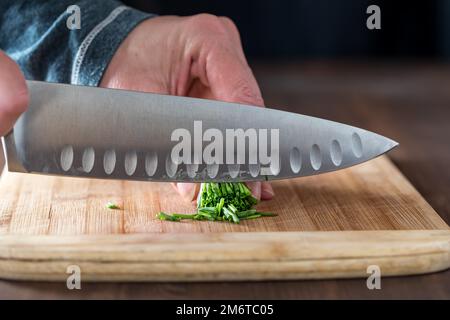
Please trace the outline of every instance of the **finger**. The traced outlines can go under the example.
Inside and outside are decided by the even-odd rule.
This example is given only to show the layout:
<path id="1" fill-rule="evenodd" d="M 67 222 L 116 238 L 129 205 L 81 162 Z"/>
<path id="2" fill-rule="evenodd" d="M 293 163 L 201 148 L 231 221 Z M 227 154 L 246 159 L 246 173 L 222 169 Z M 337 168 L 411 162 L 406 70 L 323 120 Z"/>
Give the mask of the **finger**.
<path id="1" fill-rule="evenodd" d="M 240 58 L 243 55 L 241 47 L 230 49 L 223 44 L 212 46 L 208 53 L 201 55 L 199 60 L 192 65 L 192 72 L 197 75 L 203 84 L 209 87 L 213 98 L 218 100 L 230 102 L 264 106 L 264 102 L 259 88 L 251 70 L 244 58 Z M 234 44 L 230 43 L 230 46 Z"/>
<path id="2" fill-rule="evenodd" d="M 272 199 L 274 195 L 274 191 L 270 183 L 268 182 L 262 182 L 261 185 L 261 200 L 268 200 Z"/>
<path id="3" fill-rule="evenodd" d="M 206 45 L 203 49 L 203 53 L 199 54 L 197 64 L 193 63 L 193 72 L 197 74 L 202 84 L 209 87 L 212 94 L 213 98 L 224 101 L 255 105 L 264 106 L 264 102 L 259 87 L 253 74 L 245 58 L 240 41 L 239 35 L 233 23 L 228 19 L 222 19 L 230 36 L 217 44 L 217 42 L 210 46 Z M 274 192 L 269 182 L 257 183 L 247 183 L 255 198 L 266 200 L 273 198 Z M 205 47 L 207 51 L 205 54 Z"/>
<path id="4" fill-rule="evenodd" d="M 197 199 L 198 193 L 200 189 L 200 184 L 192 183 L 175 183 L 171 185 L 173 185 L 177 191 L 185 200 L 189 201 L 193 201 Z"/>
<path id="5" fill-rule="evenodd" d="M 255 198 L 258 200 L 262 199 L 261 198 L 261 182 L 247 182 L 246 184 L 250 189 L 253 196 Z"/>
<path id="6" fill-rule="evenodd" d="M 0 128 L 0 135 L 2 136 L 9 132 L 17 119 L 26 109 L 28 105 L 28 91 L 24 77 L 16 63 L 0 50 Z"/>

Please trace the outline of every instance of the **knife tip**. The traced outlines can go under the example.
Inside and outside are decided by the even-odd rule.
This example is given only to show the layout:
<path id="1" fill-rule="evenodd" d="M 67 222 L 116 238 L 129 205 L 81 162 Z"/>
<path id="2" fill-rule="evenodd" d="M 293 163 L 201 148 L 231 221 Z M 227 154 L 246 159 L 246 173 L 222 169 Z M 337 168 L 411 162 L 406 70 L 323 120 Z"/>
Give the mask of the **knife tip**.
<path id="1" fill-rule="evenodd" d="M 397 141 L 396 141 L 388 138 L 384 138 L 387 140 L 384 150 L 386 150 L 382 153 L 384 153 L 388 152 L 397 147 L 400 145 Z"/>

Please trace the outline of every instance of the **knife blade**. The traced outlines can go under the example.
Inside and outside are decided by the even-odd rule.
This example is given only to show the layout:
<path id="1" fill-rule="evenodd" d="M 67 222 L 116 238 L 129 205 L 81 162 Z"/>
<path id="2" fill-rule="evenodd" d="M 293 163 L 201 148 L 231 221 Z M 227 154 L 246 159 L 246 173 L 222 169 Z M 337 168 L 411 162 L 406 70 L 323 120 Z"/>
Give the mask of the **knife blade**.
<path id="1" fill-rule="evenodd" d="M 323 119 L 278 110 L 210 100 L 121 90 L 33 81 L 27 81 L 30 94 L 30 103 L 27 111 L 21 115 L 11 132 L 2 139 L 8 171 L 95 178 L 155 181 L 201 182 L 208 181 L 250 181 L 282 179 L 317 174 L 341 169 L 367 161 L 384 153 L 398 145 L 395 141 L 363 129 Z"/>

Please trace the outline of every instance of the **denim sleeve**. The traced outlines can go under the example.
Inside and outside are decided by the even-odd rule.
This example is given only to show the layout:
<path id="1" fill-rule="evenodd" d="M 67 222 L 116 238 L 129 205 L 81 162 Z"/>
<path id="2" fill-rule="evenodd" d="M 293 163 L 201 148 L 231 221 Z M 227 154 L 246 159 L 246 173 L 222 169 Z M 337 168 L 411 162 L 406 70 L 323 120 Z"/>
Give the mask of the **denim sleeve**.
<path id="1" fill-rule="evenodd" d="M 125 6 L 120 1 L 110 0 L 93 1 L 89 0 L 0 0 L 0 49 L 4 51 L 19 64 L 27 79 L 95 86 L 99 84 L 105 69 L 122 41 L 139 23 L 153 15 Z M 79 7 L 79 29 L 73 28 L 74 14 Z"/>

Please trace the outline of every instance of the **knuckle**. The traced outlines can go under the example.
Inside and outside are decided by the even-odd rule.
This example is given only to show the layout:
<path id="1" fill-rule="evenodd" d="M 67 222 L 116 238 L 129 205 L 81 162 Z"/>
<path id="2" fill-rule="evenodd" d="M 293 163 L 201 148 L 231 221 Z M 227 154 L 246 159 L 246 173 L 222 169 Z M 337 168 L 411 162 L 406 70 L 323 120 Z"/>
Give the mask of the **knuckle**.
<path id="1" fill-rule="evenodd" d="M 242 80 L 236 82 L 235 99 L 238 101 L 242 103 L 255 104 L 253 105 L 263 106 L 264 102 L 260 92 L 248 83 L 248 81 Z"/>
<path id="2" fill-rule="evenodd" d="M 189 20 L 190 24 L 196 31 L 200 31 L 202 33 L 206 32 L 210 33 L 219 34 L 228 34 L 231 27 L 228 22 L 224 22 L 223 18 L 210 14 L 203 13 L 192 16 Z"/>
<path id="3" fill-rule="evenodd" d="M 239 32 L 237 27 L 233 20 L 228 17 L 223 16 L 218 18 L 220 19 L 220 20 L 224 25 L 227 29 L 229 31 L 233 33 L 239 35 Z"/>

